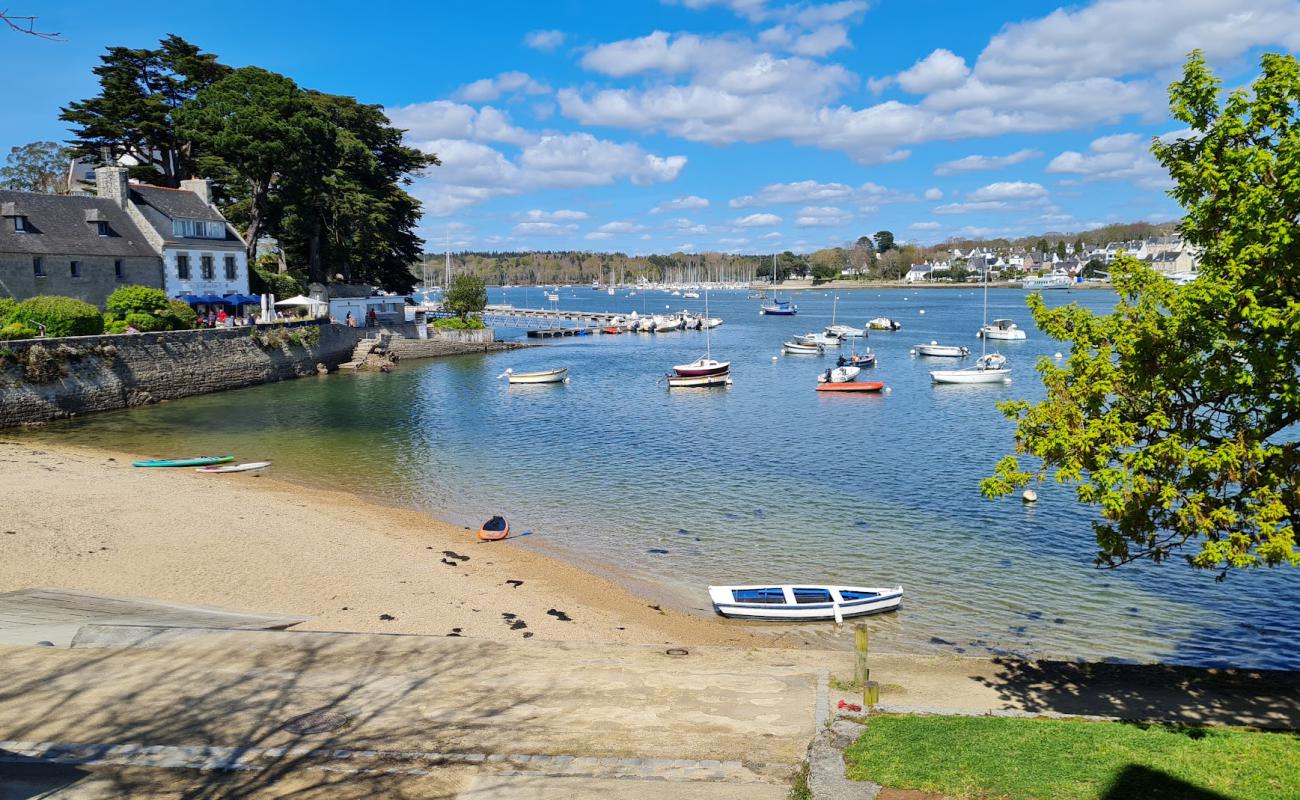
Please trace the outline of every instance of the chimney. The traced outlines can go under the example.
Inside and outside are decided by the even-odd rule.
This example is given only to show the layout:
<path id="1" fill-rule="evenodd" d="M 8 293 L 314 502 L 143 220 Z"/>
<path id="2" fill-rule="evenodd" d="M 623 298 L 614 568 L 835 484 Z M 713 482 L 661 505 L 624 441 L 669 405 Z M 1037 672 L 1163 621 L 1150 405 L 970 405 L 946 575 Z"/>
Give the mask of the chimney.
<path id="1" fill-rule="evenodd" d="M 206 205 L 212 205 L 212 191 L 211 180 L 204 178 L 192 178 L 180 182 L 180 188 L 194 193 L 201 198 Z"/>
<path id="2" fill-rule="evenodd" d="M 120 207 L 126 208 L 129 196 L 129 191 L 127 173 L 127 168 L 110 163 L 95 168 L 96 186 L 96 194 L 102 198 L 110 198 L 116 201 Z"/>

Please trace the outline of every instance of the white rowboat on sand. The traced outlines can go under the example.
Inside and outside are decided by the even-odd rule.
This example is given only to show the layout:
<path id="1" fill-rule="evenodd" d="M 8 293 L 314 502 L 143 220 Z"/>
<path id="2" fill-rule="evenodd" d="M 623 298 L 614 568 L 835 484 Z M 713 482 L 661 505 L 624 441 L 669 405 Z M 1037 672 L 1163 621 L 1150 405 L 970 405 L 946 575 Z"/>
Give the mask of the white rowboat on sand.
<path id="1" fill-rule="evenodd" d="M 903 587 L 885 588 L 850 587 L 816 584 L 759 584 L 742 586 L 708 586 L 711 600 L 718 614 L 729 617 L 779 621 L 842 621 L 842 619 L 895 610 L 900 606 L 903 593 Z"/>

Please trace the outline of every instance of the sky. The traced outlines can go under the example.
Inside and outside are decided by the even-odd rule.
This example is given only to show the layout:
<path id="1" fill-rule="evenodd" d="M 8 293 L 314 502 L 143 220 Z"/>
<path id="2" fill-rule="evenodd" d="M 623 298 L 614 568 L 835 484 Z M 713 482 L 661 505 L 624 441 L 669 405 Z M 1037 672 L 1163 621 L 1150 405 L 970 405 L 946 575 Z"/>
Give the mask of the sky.
<path id="1" fill-rule="evenodd" d="M 1109 0 L 1071 5 L 1020 0 L 986 3 L 921 0 L 655 0 L 441 3 L 262 2 L 176 3 L 119 14 L 98 3 L 12 0 L 9 13 L 37 15 L 39 29 L 61 33 L 62 42 L 49 42 L 0 31 L 0 72 L 9 77 L 0 106 L 0 152 L 32 140 L 65 138 L 59 108 L 98 91 L 92 69 L 108 46 L 150 47 L 166 34 L 177 33 L 233 66 L 256 65 L 288 75 L 303 86 L 382 105 L 411 143 L 443 160 L 410 187 L 425 205 L 421 229 L 429 250 L 615 250 L 628 253 L 809 251 L 890 229 L 899 240 L 930 244 L 956 237 L 1026 236 L 1049 231 L 1075 232 L 1114 222 L 1177 219 L 1167 176 L 1148 151 L 1153 137 L 1177 136 L 1184 128 L 1168 114 L 1167 89 L 1192 49 L 1202 49 L 1228 88 L 1250 83 L 1261 53 L 1300 51 L 1300 0 Z"/>

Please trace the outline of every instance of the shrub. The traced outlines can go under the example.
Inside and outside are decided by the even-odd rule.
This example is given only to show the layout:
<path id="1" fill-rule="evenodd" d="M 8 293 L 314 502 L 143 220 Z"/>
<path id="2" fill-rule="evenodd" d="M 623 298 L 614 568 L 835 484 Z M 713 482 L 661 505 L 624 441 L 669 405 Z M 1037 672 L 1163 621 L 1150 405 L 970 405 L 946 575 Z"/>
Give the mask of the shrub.
<path id="1" fill-rule="evenodd" d="M 187 330 L 197 327 L 197 312 L 187 304 L 180 300 L 173 299 L 168 302 L 168 310 L 162 315 L 170 330 Z"/>
<path id="2" fill-rule="evenodd" d="M 3 324 L 7 316 L 13 311 L 17 304 L 17 301 L 10 297 L 0 297 L 0 324 Z"/>
<path id="3" fill-rule="evenodd" d="M 114 320 L 107 323 L 105 327 L 105 333 L 112 334 L 124 334 L 129 324 L 124 320 Z"/>
<path id="4" fill-rule="evenodd" d="M 262 294 L 269 293 L 274 294 L 280 299 L 291 297 L 303 293 L 303 286 L 300 281 L 289 274 L 276 272 L 261 265 L 255 265 L 249 270 L 250 284 L 250 291 L 255 294 Z"/>
<path id="5" fill-rule="evenodd" d="M 136 285 L 119 287 L 108 296 L 105 306 L 106 310 L 120 320 L 132 314 L 163 314 L 169 309 L 169 299 L 162 290 Z"/>
<path id="6" fill-rule="evenodd" d="M 463 318 L 467 318 L 469 314 L 482 311 L 487 303 L 487 293 L 485 284 L 483 280 L 473 275 L 462 273 L 454 278 L 444 296 L 443 307 L 447 310 Z"/>
<path id="7" fill-rule="evenodd" d="M 99 310 L 88 303 L 68 297 L 43 295 L 34 297 L 19 303 L 8 316 L 8 322 L 22 322 L 34 329 L 39 329 L 37 323 L 44 324 L 46 336 L 75 336 L 96 335 L 103 332 L 104 320 Z"/>
<path id="8" fill-rule="evenodd" d="M 132 327 L 141 332 L 148 332 L 159 331 L 168 329 L 167 322 L 162 318 L 146 313 L 130 313 L 126 315 L 125 322 L 127 326 Z"/>
<path id="9" fill-rule="evenodd" d="M 12 322 L 0 328 L 0 340 L 16 340 L 37 338 L 38 332 L 36 329 L 28 327 L 19 322 Z"/>
<path id="10" fill-rule="evenodd" d="M 451 330 L 481 330 L 487 327 L 481 318 L 475 317 L 464 319 L 457 317 L 451 317 L 449 318 L 440 318 L 433 323 L 434 329 Z"/>

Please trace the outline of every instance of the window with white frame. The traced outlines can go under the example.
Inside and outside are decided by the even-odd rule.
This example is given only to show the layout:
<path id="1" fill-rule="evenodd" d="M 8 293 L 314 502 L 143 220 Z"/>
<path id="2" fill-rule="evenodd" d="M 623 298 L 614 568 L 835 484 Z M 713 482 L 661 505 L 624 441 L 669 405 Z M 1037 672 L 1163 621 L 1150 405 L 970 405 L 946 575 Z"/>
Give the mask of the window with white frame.
<path id="1" fill-rule="evenodd" d="M 173 220 L 173 234 L 178 237 L 191 238 L 223 239 L 226 235 L 225 222 L 210 220 L 199 220 L 178 218 Z"/>

